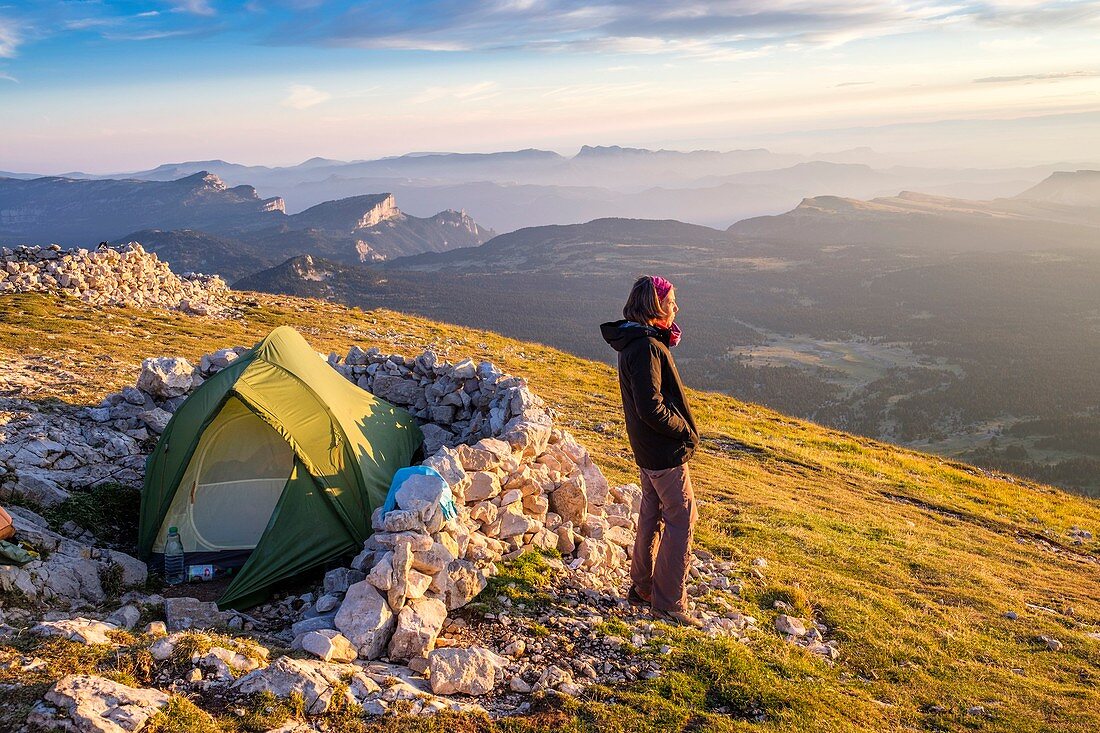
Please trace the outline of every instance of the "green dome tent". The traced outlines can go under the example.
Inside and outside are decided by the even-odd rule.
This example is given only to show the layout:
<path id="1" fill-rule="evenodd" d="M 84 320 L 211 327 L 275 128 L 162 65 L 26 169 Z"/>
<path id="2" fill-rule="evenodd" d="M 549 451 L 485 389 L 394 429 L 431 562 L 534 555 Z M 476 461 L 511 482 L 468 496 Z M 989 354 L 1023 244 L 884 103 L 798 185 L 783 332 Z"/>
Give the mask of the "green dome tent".
<path id="1" fill-rule="evenodd" d="M 173 415 L 148 461 L 140 512 L 138 549 L 142 557 L 162 560 L 169 526 L 178 526 L 188 564 L 243 565 L 218 602 L 221 607 L 245 608 L 263 599 L 272 584 L 359 548 L 371 532 L 370 513 L 384 502 L 393 474 L 409 464 L 423 437 L 411 415 L 357 387 L 331 368 L 293 328 L 282 326 L 197 388 Z"/>

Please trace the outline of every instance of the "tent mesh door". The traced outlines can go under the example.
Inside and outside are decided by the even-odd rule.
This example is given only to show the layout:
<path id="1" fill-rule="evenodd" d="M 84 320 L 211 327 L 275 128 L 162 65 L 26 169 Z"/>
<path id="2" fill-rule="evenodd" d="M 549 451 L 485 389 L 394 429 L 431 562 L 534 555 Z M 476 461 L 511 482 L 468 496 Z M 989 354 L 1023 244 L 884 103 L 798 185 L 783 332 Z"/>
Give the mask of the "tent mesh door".
<path id="1" fill-rule="evenodd" d="M 168 525 L 179 526 L 185 552 L 253 549 L 265 529 L 293 467 L 293 450 L 277 432 L 236 399 L 230 399 L 204 432 L 173 501 L 154 548 L 161 552 Z"/>

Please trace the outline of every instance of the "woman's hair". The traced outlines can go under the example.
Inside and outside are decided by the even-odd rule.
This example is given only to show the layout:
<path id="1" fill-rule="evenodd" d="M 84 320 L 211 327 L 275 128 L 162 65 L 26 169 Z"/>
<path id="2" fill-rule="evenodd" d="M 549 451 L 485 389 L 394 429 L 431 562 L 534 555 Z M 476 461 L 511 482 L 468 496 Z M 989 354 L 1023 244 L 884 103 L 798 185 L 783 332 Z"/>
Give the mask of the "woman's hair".
<path id="1" fill-rule="evenodd" d="M 667 308 L 667 301 L 662 303 L 657 293 L 653 278 L 647 275 L 642 275 L 634 283 L 622 312 L 625 319 L 649 326 L 653 321 L 667 319 L 671 314 Z"/>

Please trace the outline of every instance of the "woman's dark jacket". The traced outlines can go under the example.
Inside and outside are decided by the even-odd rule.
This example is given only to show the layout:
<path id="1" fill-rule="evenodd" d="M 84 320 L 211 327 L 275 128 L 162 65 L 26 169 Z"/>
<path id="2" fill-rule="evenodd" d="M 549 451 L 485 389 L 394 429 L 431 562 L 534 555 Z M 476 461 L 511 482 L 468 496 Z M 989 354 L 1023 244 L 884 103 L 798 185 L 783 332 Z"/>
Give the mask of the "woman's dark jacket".
<path id="1" fill-rule="evenodd" d="M 683 386 L 668 347 L 669 331 L 621 320 L 602 324 L 601 331 L 604 338 L 618 353 L 618 371 L 627 432 L 636 462 L 641 468 L 652 470 L 672 468 L 684 464 L 692 457 L 699 440 L 697 429 L 685 396 Z"/>

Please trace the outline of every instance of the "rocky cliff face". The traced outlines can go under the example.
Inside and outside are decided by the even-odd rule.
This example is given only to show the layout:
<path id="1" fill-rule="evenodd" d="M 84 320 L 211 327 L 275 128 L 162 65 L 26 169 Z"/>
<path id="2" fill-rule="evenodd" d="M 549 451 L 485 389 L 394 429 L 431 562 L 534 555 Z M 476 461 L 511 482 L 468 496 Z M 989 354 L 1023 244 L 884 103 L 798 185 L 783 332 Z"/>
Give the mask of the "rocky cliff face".
<path id="1" fill-rule="evenodd" d="M 393 195 L 388 193 L 357 196 L 322 203 L 289 217 L 288 226 L 295 228 L 315 228 L 337 232 L 348 233 L 372 227 L 384 221 L 392 219 L 399 219 L 405 215 L 397 208 Z"/>
<path id="2" fill-rule="evenodd" d="M 462 247 L 477 246 L 491 238 L 494 233 L 479 226 L 464 212 L 447 210 L 427 218 L 412 217 L 399 210 L 391 193 L 352 197 L 320 204 L 288 218 L 287 228 L 321 230 L 334 246 L 327 251 L 305 248 L 301 250 L 341 261 L 378 262 L 422 252 L 439 252 Z"/>
<path id="3" fill-rule="evenodd" d="M 1015 197 L 1017 199 L 1040 201 L 1071 206 L 1100 207 L 1100 171 L 1090 170 L 1079 170 L 1074 172 L 1066 171 L 1056 172 L 1040 183 Z"/>

